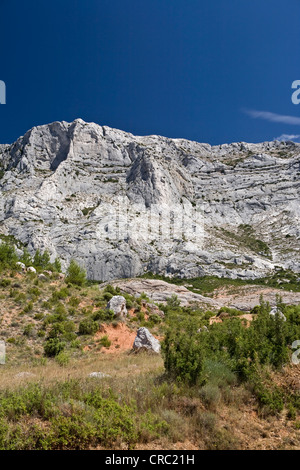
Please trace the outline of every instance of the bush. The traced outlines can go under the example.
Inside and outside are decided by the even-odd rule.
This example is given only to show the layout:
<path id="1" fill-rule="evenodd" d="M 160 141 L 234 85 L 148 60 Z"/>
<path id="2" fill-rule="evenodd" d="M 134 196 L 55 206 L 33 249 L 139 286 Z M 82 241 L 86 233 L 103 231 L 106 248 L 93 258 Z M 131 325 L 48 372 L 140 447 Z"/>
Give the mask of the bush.
<path id="1" fill-rule="evenodd" d="M 105 310 L 100 310 L 93 314 L 92 317 L 94 321 L 98 321 L 97 320 L 109 322 L 113 320 L 115 315 L 113 310 L 109 309 L 103 309 Z"/>
<path id="2" fill-rule="evenodd" d="M 63 349 L 60 353 L 55 356 L 55 359 L 57 363 L 61 366 L 64 366 L 68 364 L 70 360 L 70 355 L 66 352 Z"/>
<path id="3" fill-rule="evenodd" d="M 100 339 L 99 343 L 104 347 L 109 348 L 111 346 L 111 342 L 108 337 L 109 336 L 105 335 Z"/>
<path id="4" fill-rule="evenodd" d="M 44 348 L 44 352 L 47 357 L 54 357 L 56 356 L 63 351 L 65 347 L 65 343 L 64 343 L 57 338 L 49 338 L 45 343 Z"/>
<path id="5" fill-rule="evenodd" d="M 202 377 L 204 361 L 204 352 L 203 335 L 197 334 L 193 334 L 194 326 L 193 322 L 186 324 L 187 329 L 183 330 L 178 326 L 169 329 L 166 334 L 162 347 L 164 354 L 164 360 L 166 371 L 177 378 L 177 380 L 187 382 L 191 384 L 196 384 L 199 380 L 202 381 Z"/>
<path id="6" fill-rule="evenodd" d="M 72 296 L 71 298 L 70 296 L 69 302 L 68 302 L 71 307 L 75 307 L 75 308 L 79 306 L 80 302 L 80 299 L 77 297 Z"/>
<path id="7" fill-rule="evenodd" d="M 38 268 L 45 269 L 49 268 L 50 266 L 50 256 L 48 251 L 46 249 L 44 253 L 43 253 L 38 249 L 35 254 L 33 262 L 34 266 Z"/>
<path id="8" fill-rule="evenodd" d="M 81 267 L 73 260 L 72 259 L 67 270 L 65 281 L 68 283 L 73 284 L 79 286 L 84 286 L 86 282 L 86 271 Z"/>
<path id="9" fill-rule="evenodd" d="M 0 264 L 2 268 L 13 268 L 18 260 L 18 258 L 16 254 L 14 246 L 8 243 L 2 242 L 0 245 Z"/>
<path id="10" fill-rule="evenodd" d="M 28 337 L 30 337 L 34 336 L 34 325 L 32 324 L 27 324 L 24 329 L 23 334 Z"/>
<path id="11" fill-rule="evenodd" d="M 92 319 L 86 319 L 82 321 L 81 321 L 79 325 L 79 334 L 82 335 L 91 335 L 95 334 L 98 330 L 99 329 L 99 325 L 98 322 L 97 322 Z"/>

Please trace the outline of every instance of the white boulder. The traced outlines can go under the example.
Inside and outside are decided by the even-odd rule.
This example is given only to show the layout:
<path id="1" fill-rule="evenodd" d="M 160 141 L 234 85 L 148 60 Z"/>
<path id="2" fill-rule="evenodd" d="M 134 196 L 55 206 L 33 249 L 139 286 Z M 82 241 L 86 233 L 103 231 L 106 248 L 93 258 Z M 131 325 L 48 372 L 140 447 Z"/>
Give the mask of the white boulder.
<path id="1" fill-rule="evenodd" d="M 112 310 L 114 313 L 115 317 L 123 318 L 123 317 L 127 316 L 126 299 L 122 296 L 118 295 L 111 298 L 109 302 L 107 303 L 107 307 L 105 308 Z"/>
<path id="2" fill-rule="evenodd" d="M 133 348 L 136 351 L 142 351 L 142 350 L 156 353 L 160 353 L 161 348 L 160 343 L 149 331 L 146 327 L 142 327 L 137 330 L 137 335 L 134 341 Z"/>

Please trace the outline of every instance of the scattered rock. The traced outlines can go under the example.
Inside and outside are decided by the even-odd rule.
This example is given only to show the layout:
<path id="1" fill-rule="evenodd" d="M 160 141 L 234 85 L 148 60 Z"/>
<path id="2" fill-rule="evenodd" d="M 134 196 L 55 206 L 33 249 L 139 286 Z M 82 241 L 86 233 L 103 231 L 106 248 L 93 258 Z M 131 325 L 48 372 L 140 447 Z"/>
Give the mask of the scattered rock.
<path id="1" fill-rule="evenodd" d="M 24 372 L 17 373 L 15 376 L 17 378 L 26 378 L 35 377 L 36 375 L 37 374 L 32 374 L 34 373 L 24 371 Z"/>
<path id="2" fill-rule="evenodd" d="M 134 341 L 133 348 L 136 351 L 141 351 L 143 350 L 156 353 L 160 353 L 161 345 L 160 347 L 160 342 L 151 334 L 147 328 L 143 327 L 142 327 L 137 330 L 137 335 Z"/>
<path id="3" fill-rule="evenodd" d="M 284 314 L 283 314 L 276 306 L 272 308 L 270 312 L 270 315 L 275 316 L 277 313 L 281 319 L 282 318 L 285 322 L 286 320 L 286 318 Z"/>
<path id="4" fill-rule="evenodd" d="M 44 270 L 43 273 L 46 274 L 51 277 L 52 275 L 52 271 Z"/>
<path id="5" fill-rule="evenodd" d="M 207 327 L 204 325 L 204 326 L 198 329 L 197 332 L 200 333 L 204 331 L 209 331 Z"/>
<path id="6" fill-rule="evenodd" d="M 42 281 L 46 281 L 49 279 L 43 274 L 39 274 L 38 276 L 38 280 L 39 279 Z"/>
<path id="7" fill-rule="evenodd" d="M 24 263 L 20 262 L 17 262 L 16 265 L 19 269 L 19 270 L 23 271 L 26 271 L 26 267 Z"/>
<path id="8" fill-rule="evenodd" d="M 27 268 L 27 272 L 36 273 L 36 269 L 33 267 L 31 266 Z"/>
<path id="9" fill-rule="evenodd" d="M 127 316 L 126 299 L 122 296 L 119 295 L 117 296 L 112 297 L 108 303 L 106 308 L 112 310 L 114 313 L 115 317 L 122 318 L 126 317 Z"/>
<path id="10" fill-rule="evenodd" d="M 155 314 L 161 317 L 162 318 L 166 317 L 165 316 L 164 312 L 161 310 L 160 310 L 158 306 L 152 303 L 146 303 L 145 307 L 150 310 L 152 314 Z"/>
<path id="11" fill-rule="evenodd" d="M 88 375 L 88 376 L 92 378 L 106 378 L 111 377 L 111 375 L 101 372 L 93 372 Z"/>

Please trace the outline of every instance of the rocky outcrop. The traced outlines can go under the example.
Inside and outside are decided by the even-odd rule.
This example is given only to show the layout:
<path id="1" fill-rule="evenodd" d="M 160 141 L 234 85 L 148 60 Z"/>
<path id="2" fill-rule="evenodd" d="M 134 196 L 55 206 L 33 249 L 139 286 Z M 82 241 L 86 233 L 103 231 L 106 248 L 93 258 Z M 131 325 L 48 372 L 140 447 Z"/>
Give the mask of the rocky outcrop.
<path id="1" fill-rule="evenodd" d="M 173 296 L 177 296 L 181 306 L 188 306 L 195 303 L 199 305 L 208 306 L 219 308 L 221 307 L 221 303 L 212 299 L 190 291 L 186 287 L 173 284 L 164 281 L 153 279 L 149 279 L 133 278 L 135 279 L 117 280 L 109 283 L 115 287 L 119 287 L 121 291 L 125 292 L 138 298 L 144 292 L 152 301 L 160 303 L 165 303 Z M 153 313 L 157 313 L 157 307 L 153 310 Z M 100 287 L 105 287 L 105 284 Z"/>
<path id="2" fill-rule="evenodd" d="M 0 230 L 5 235 L 12 235 L 26 246 L 31 254 L 37 249 L 50 251 L 52 260 L 57 256 L 62 259 L 63 269 L 73 257 L 86 268 L 89 279 L 104 280 L 137 276 L 149 271 L 168 276 L 193 277 L 205 274 L 253 279 L 268 274 L 278 265 L 299 272 L 300 200 L 300 145 L 292 142 L 267 142 L 259 144 L 234 143 L 217 146 L 157 136 L 140 137 L 124 132 L 77 119 L 73 123 L 59 122 L 33 128 L 11 145 L 0 145 L 0 162 L 3 173 L 0 183 Z"/>
<path id="3" fill-rule="evenodd" d="M 117 295 L 118 296 L 113 296 L 107 304 L 106 308 L 113 311 L 114 312 L 114 316 L 118 318 L 123 318 L 127 316 L 126 300 L 123 296 Z"/>
<path id="4" fill-rule="evenodd" d="M 138 329 L 136 338 L 135 338 L 133 346 L 133 350 L 137 352 L 144 351 L 150 352 L 154 353 L 159 354 L 161 349 L 160 342 L 151 334 L 147 328 L 143 327 L 142 327 Z"/>

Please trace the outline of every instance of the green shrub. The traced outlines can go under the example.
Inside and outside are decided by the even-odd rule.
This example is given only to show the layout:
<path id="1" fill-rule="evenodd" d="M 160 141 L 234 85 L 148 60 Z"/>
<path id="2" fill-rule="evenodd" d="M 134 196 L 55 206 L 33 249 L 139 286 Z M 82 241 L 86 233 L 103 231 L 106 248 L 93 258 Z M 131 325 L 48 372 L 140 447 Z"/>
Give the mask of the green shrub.
<path id="1" fill-rule="evenodd" d="M 103 309 L 105 310 L 100 310 L 96 312 L 92 315 L 93 320 L 96 321 L 98 320 L 99 321 L 109 322 L 113 320 L 115 315 L 113 310 L 109 309 Z"/>
<path id="2" fill-rule="evenodd" d="M 55 359 L 57 363 L 61 366 L 64 366 L 68 364 L 70 360 L 70 354 L 63 350 L 56 355 L 55 354 Z"/>
<path id="3" fill-rule="evenodd" d="M 73 284 L 78 286 L 82 286 L 85 285 L 86 281 L 86 271 L 81 267 L 73 260 L 71 260 L 67 270 L 66 275 L 65 281 L 68 283 Z"/>
<path id="4" fill-rule="evenodd" d="M 16 254 L 14 246 L 8 243 L 4 242 L 3 241 L 0 245 L 0 266 L 3 268 L 11 268 L 15 266 L 15 265 L 18 260 L 18 258 Z"/>
<path id="5" fill-rule="evenodd" d="M 33 263 L 36 268 L 38 268 L 45 269 L 50 268 L 50 256 L 48 251 L 46 249 L 44 253 L 43 253 L 38 249 L 35 254 L 34 257 Z"/>
<path id="6" fill-rule="evenodd" d="M 44 347 L 44 352 L 47 357 L 54 357 L 58 355 L 59 353 L 63 351 L 65 347 L 65 343 L 60 340 L 61 339 L 55 338 L 50 338 L 45 342 Z"/>
<path id="7" fill-rule="evenodd" d="M 34 336 L 34 324 L 27 324 L 24 329 L 23 334 L 26 336 L 30 337 Z"/>
<path id="8" fill-rule="evenodd" d="M 75 307 L 75 308 L 79 306 L 80 302 L 80 299 L 77 297 L 72 296 L 71 298 L 70 296 L 69 302 L 68 302 L 71 307 Z"/>
<path id="9" fill-rule="evenodd" d="M 111 346 L 111 342 L 108 337 L 109 336 L 105 335 L 100 339 L 99 343 L 104 347 L 109 348 Z"/>
<path id="10" fill-rule="evenodd" d="M 92 335 L 94 334 L 98 331 L 99 327 L 99 323 L 90 318 L 88 318 L 80 322 L 79 327 L 79 334 L 82 335 Z"/>
<path id="11" fill-rule="evenodd" d="M 28 313 L 32 311 L 33 309 L 33 303 L 32 301 L 30 302 L 24 307 L 23 311 L 24 313 Z"/>

